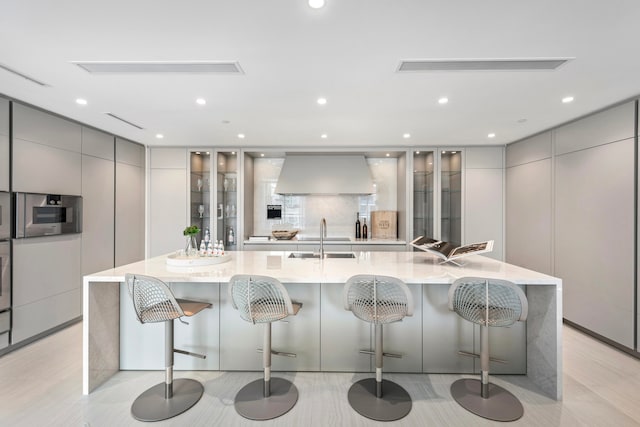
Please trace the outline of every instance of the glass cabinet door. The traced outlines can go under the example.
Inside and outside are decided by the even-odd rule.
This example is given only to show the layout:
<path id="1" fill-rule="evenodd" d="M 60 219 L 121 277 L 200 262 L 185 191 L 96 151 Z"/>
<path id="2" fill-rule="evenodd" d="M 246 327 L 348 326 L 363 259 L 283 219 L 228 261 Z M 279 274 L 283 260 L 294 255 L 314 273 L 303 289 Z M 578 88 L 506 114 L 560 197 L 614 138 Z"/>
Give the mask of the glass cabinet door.
<path id="1" fill-rule="evenodd" d="M 435 238 L 434 227 L 434 151 L 414 151 L 413 160 L 414 167 L 413 176 L 413 238 L 420 236 Z"/>
<path id="2" fill-rule="evenodd" d="M 211 168 L 211 157 L 209 152 L 199 151 L 194 151 L 190 153 L 190 225 L 195 225 L 199 227 L 201 231 L 196 237 L 198 243 L 203 239 L 205 230 L 209 229 L 210 225 L 211 209 L 210 210 L 211 196 L 210 174 Z"/>
<path id="3" fill-rule="evenodd" d="M 237 250 L 238 238 L 238 188 L 239 184 L 238 177 L 238 155 L 234 150 L 229 152 L 217 152 L 216 177 L 216 184 L 217 188 L 216 195 L 216 240 L 221 240 L 224 244 L 225 250 Z"/>
<path id="4" fill-rule="evenodd" d="M 440 208 L 441 222 L 440 239 L 457 245 L 461 245 L 462 237 L 461 219 L 462 207 L 462 151 L 442 151 L 440 161 L 441 177 L 441 210 Z"/>

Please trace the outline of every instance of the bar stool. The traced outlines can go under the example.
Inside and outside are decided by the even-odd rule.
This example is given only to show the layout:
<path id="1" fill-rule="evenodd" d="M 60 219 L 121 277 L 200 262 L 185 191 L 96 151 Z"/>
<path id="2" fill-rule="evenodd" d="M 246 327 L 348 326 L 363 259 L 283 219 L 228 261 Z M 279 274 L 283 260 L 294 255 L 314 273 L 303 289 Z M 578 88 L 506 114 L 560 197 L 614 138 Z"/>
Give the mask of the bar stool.
<path id="1" fill-rule="evenodd" d="M 479 416 L 496 421 L 513 421 L 521 418 L 524 412 L 522 404 L 512 393 L 501 387 L 489 382 L 489 354 L 488 327 L 507 327 L 518 321 L 526 320 L 528 309 L 528 303 L 524 292 L 517 286 L 509 281 L 475 277 L 465 277 L 457 280 L 452 284 L 449 290 L 449 309 L 455 312 L 463 318 L 480 326 L 480 347 L 481 379 L 461 379 L 454 382 L 451 387 L 451 393 L 453 397 L 462 407 Z"/>
<path id="2" fill-rule="evenodd" d="M 374 324 L 375 336 L 375 349 L 376 377 L 363 379 L 352 385 L 348 393 L 348 399 L 351 406 L 354 410 L 365 417 L 379 421 L 394 421 L 402 418 L 410 412 L 412 405 L 411 397 L 402 387 L 391 381 L 382 379 L 383 356 L 402 357 L 399 355 L 383 353 L 383 324 L 401 321 L 404 317 L 413 315 L 413 297 L 407 285 L 397 278 L 385 276 L 357 275 L 352 277 L 346 282 L 343 293 L 344 308 L 350 310 L 359 319 Z M 360 350 L 361 353 L 372 354 L 372 351 Z"/>
<path id="3" fill-rule="evenodd" d="M 298 397 L 298 391 L 294 384 L 287 380 L 280 378 L 271 378 L 271 354 L 292 357 L 297 357 L 292 353 L 274 352 L 271 348 L 271 323 L 285 318 L 291 315 L 296 315 L 302 306 L 302 303 L 292 302 L 285 287 L 276 279 L 268 276 L 246 275 L 235 275 L 229 281 L 229 296 L 234 309 L 238 310 L 242 319 L 254 324 L 259 323 L 264 323 L 263 354 L 264 377 L 247 384 L 237 393 L 234 405 L 238 413 L 243 417 L 254 420 L 266 420 L 276 418 L 286 413 L 296 404 Z"/>
<path id="4" fill-rule="evenodd" d="M 168 419 L 185 412 L 199 401 L 204 391 L 203 385 L 199 382 L 191 379 L 181 379 L 173 380 L 173 352 L 203 358 L 207 356 L 193 353 L 182 350 L 174 349 L 174 318 L 186 323 L 180 318 L 184 316 L 190 317 L 204 309 L 213 306 L 209 303 L 180 299 L 176 299 L 167 285 L 159 279 L 147 276 L 127 274 L 125 278 L 138 320 L 142 323 L 148 323 L 165 322 L 165 381 L 150 388 L 137 397 L 131 408 L 131 412 L 134 418 L 141 421 L 158 421 Z"/>

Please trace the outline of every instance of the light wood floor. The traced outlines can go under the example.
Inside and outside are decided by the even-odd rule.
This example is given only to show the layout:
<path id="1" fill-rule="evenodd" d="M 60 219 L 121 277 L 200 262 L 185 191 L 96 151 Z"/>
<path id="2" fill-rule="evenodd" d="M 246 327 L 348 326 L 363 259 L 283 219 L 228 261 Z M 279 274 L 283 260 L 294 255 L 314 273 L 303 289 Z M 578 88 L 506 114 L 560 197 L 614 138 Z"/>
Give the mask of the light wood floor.
<path id="1" fill-rule="evenodd" d="M 0 358 L 0 426 L 42 426 L 87 427 L 149 425 L 135 421 L 130 414 L 130 406 L 135 397 L 147 388 L 163 380 L 163 372 L 121 372 L 89 396 L 81 395 L 81 324 L 76 324 L 54 335 Z M 387 425 L 400 426 L 484 426 L 500 424 L 481 419 L 459 407 L 450 397 L 449 386 L 459 375 L 388 374 L 384 377 L 402 385 L 414 399 L 411 413 L 402 420 L 391 423 L 373 422 L 355 413 L 348 404 L 346 394 L 352 382 L 365 376 L 360 374 L 320 373 L 276 374 L 294 381 L 300 392 L 299 402 L 289 413 L 273 421 L 254 422 L 243 419 L 234 410 L 233 399 L 236 392 L 247 382 L 260 377 L 261 373 L 227 372 L 176 372 L 176 377 L 196 378 L 205 384 L 205 395 L 191 410 L 170 420 L 152 424 L 156 426 L 290 426 L 294 427 Z M 523 376 L 508 376 L 492 377 L 492 381 L 504 386 L 521 399 L 525 409 L 525 417 L 511 424 L 515 426 L 640 426 L 640 361 L 603 344 L 569 327 L 564 326 L 564 401 L 557 402 L 543 396 Z"/>

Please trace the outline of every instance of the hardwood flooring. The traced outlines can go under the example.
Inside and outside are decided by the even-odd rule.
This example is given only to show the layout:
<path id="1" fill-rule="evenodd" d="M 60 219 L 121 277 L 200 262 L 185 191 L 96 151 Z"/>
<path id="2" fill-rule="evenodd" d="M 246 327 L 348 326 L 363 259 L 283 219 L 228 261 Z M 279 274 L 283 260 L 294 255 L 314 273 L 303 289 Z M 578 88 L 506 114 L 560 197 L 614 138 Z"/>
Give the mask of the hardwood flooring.
<path id="1" fill-rule="evenodd" d="M 147 388 L 163 380 L 163 372 L 122 371 L 89 396 L 81 395 L 81 324 L 77 324 L 53 335 L 0 358 L 0 426 L 23 426 L 100 427 L 149 425 L 133 420 L 129 411 L 134 398 Z M 260 422 L 247 421 L 236 413 L 233 404 L 234 395 L 243 385 L 261 376 L 258 372 L 179 372 L 174 376 L 194 378 L 204 383 L 205 393 L 201 401 L 185 413 L 170 420 L 154 423 L 153 426 L 290 426 L 294 427 L 391 425 L 396 426 L 489 426 L 501 424 L 479 418 L 460 407 L 450 396 L 449 386 L 460 375 L 385 374 L 386 378 L 401 384 L 413 398 L 413 408 L 409 415 L 400 421 L 389 423 L 374 422 L 359 415 L 349 407 L 346 393 L 353 381 L 368 376 L 364 374 L 325 373 L 273 373 L 295 382 L 300 393 L 299 402 L 290 412 L 275 420 Z M 541 395 L 524 376 L 492 376 L 492 381 L 507 388 L 521 400 L 525 409 L 524 418 L 510 424 L 517 426 L 600 426 L 607 427 L 640 426 L 640 361 L 595 340 L 565 325 L 564 330 L 564 401 L 558 402 Z"/>

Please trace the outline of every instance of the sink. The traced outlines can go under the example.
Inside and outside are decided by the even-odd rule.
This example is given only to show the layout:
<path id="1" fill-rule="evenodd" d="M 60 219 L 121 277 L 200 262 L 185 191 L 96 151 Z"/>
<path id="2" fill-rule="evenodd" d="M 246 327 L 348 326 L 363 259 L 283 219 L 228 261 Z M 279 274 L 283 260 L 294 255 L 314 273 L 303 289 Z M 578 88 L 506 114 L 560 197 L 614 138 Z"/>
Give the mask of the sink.
<path id="1" fill-rule="evenodd" d="M 326 242 L 349 242 L 352 240 L 348 237 L 327 237 L 323 239 Z M 312 241 L 317 242 L 315 241 L 320 241 L 320 237 L 311 236 L 307 236 L 301 237 L 299 236 L 297 240 L 300 241 Z"/>
<path id="2" fill-rule="evenodd" d="M 325 253 L 325 257 L 328 258 L 347 258 L 351 259 L 356 258 L 355 254 L 353 253 Z"/>
<path id="3" fill-rule="evenodd" d="M 320 255 L 315 253 L 307 252 L 293 252 L 287 257 L 290 258 L 306 259 L 309 258 L 315 258 L 319 259 Z"/>
<path id="4" fill-rule="evenodd" d="M 304 252 L 292 252 L 287 258 L 308 259 L 312 258 L 315 259 L 319 259 L 320 255 L 318 253 Z M 356 258 L 355 253 L 346 253 L 325 253 L 325 258 L 333 258 L 352 259 Z"/>

